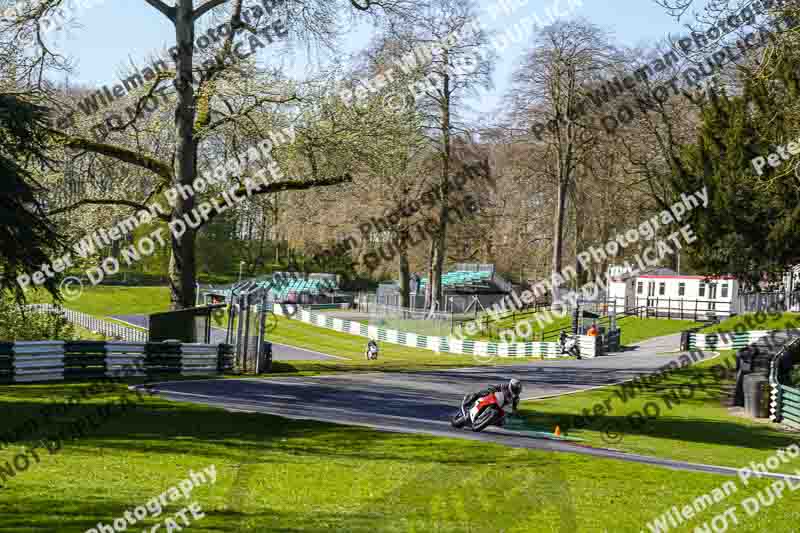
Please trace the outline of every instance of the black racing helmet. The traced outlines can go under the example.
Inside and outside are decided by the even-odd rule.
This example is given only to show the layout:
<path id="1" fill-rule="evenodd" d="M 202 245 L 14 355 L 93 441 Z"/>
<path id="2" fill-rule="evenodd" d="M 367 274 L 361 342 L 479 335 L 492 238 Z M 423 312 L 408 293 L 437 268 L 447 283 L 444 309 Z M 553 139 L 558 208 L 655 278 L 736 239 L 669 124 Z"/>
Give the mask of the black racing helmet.
<path id="1" fill-rule="evenodd" d="M 522 384 L 517 378 L 512 378 L 509 382 L 509 388 L 511 392 L 514 396 L 519 397 L 521 393 L 522 389 Z"/>

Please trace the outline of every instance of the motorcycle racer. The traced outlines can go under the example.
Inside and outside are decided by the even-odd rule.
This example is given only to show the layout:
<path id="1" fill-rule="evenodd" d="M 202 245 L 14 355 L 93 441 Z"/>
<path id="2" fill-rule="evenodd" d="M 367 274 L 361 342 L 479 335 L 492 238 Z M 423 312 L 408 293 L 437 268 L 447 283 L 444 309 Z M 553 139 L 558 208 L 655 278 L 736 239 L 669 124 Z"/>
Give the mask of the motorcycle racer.
<path id="1" fill-rule="evenodd" d="M 365 353 L 367 360 L 373 360 L 378 358 L 378 353 L 379 351 L 377 343 L 374 339 L 370 339 L 367 346 Z"/>
<path id="2" fill-rule="evenodd" d="M 519 402 L 522 389 L 522 384 L 518 379 L 512 378 L 508 383 L 493 385 L 474 393 L 466 394 L 461 405 L 469 405 L 491 394 L 494 394 L 499 406 L 504 409 L 509 406 L 508 414 L 513 415 L 516 411 Z"/>

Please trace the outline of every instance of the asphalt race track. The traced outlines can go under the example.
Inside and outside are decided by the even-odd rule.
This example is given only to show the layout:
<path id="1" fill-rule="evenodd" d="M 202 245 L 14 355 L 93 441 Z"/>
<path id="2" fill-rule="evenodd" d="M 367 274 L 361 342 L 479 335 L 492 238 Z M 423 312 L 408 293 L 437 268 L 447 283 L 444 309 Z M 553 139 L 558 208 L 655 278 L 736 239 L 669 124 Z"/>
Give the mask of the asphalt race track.
<path id="1" fill-rule="evenodd" d="M 307 419 L 370 427 L 390 431 L 427 434 L 495 442 L 517 447 L 577 453 L 631 461 L 682 470 L 734 475 L 737 471 L 732 468 L 682 462 L 625 453 L 609 449 L 593 448 L 569 442 L 532 437 L 522 433 L 493 428 L 477 434 L 467 430 L 456 430 L 450 427 L 449 419 L 466 392 L 516 377 L 524 383 L 523 398 L 547 396 L 612 384 L 654 371 L 680 355 L 659 353 L 668 339 L 671 344 L 675 338 L 662 338 L 631 352 L 594 359 L 537 361 L 526 364 L 414 372 L 373 372 L 307 377 L 219 379 L 157 383 L 150 386 L 151 391 L 169 399 L 194 402 L 236 410 L 267 413 L 297 419 Z M 772 477 L 786 477 L 777 473 Z"/>

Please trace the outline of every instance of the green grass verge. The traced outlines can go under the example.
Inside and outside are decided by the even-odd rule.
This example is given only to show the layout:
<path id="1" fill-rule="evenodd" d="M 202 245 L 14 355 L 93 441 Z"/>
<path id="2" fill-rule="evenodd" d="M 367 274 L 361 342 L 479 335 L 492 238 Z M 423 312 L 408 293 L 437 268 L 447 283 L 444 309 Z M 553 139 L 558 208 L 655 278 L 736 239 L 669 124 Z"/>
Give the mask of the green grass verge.
<path id="1" fill-rule="evenodd" d="M 701 323 L 685 320 L 629 317 L 626 317 L 618 322 L 621 332 L 621 344 L 624 346 L 631 345 L 650 338 L 674 334 L 701 325 Z"/>
<path id="2" fill-rule="evenodd" d="M 273 370 L 280 373 L 287 372 L 312 373 L 347 370 L 370 370 L 397 371 L 484 365 L 515 364 L 542 359 L 538 357 L 488 357 L 437 353 L 427 350 L 402 346 L 386 342 L 381 342 L 381 353 L 378 361 L 369 362 L 363 359 L 363 351 L 367 342 L 366 338 L 336 331 L 281 317 L 276 317 L 275 328 L 267 333 L 267 339 L 273 342 L 287 344 L 327 354 L 345 357 L 347 361 L 308 361 L 274 362 Z M 658 319 L 647 319 L 629 318 L 631 325 L 627 333 L 623 328 L 623 342 L 630 344 L 647 338 L 674 333 L 692 326 L 693 322 Z"/>
<path id="3" fill-rule="evenodd" d="M 97 286 L 86 288 L 81 296 L 73 301 L 65 302 L 66 307 L 99 317 L 130 314 L 148 314 L 169 310 L 169 289 L 165 287 L 131 287 Z M 630 344 L 652 337 L 674 333 L 696 325 L 694 322 L 662 319 L 641 319 L 627 316 L 619 321 L 622 331 L 622 345 Z M 531 326 L 533 334 L 516 338 L 520 342 L 540 339 L 542 331 L 551 332 L 547 340 L 554 341 L 557 337 L 557 330 L 570 327 L 571 317 L 558 317 L 552 322 L 540 327 L 535 314 L 525 315 Z M 383 327 L 394 328 L 431 335 L 447 335 L 450 328 L 440 324 L 423 323 L 412 321 L 391 321 Z M 513 326 L 512 317 L 507 317 L 496 322 L 490 320 L 491 332 L 464 337 L 478 340 L 499 340 L 498 332 Z M 31 293 L 31 302 L 51 302 L 49 295 L 42 291 Z M 227 314 L 215 314 L 214 325 L 224 328 L 227 323 Z M 302 340 L 302 335 L 294 335 L 289 331 L 282 342 L 292 343 L 296 340 Z M 352 345 L 347 345 L 346 353 L 351 354 Z M 310 349 L 317 349 L 309 345 L 297 344 Z M 413 354 L 424 350 L 409 349 Z M 343 333 L 341 340 L 351 336 Z M 328 352 L 336 355 L 340 353 Z"/>
<path id="4" fill-rule="evenodd" d="M 98 341 L 107 340 L 107 337 L 104 335 L 99 333 L 95 333 L 87 329 L 77 325 L 73 324 L 76 339 L 81 340 L 96 340 Z"/>
<path id="5" fill-rule="evenodd" d="M 571 327 L 571 316 L 562 317 L 555 313 L 540 313 L 524 313 L 511 315 L 509 314 L 495 321 L 487 314 L 480 314 L 475 322 L 475 328 L 484 328 L 471 335 L 467 333 L 466 328 L 462 329 L 464 337 L 476 340 L 488 340 L 496 342 L 506 340 L 500 333 L 506 332 L 515 333 L 516 342 L 541 341 L 543 331 L 545 335 L 545 341 L 557 340 L 560 330 L 565 329 L 569 331 Z M 516 334 L 515 325 L 526 322 L 528 325 L 520 325 L 517 331 L 521 334 Z M 467 321 L 464 325 L 469 324 L 473 321 Z M 506 338 L 510 335 L 506 333 Z"/>
<path id="6" fill-rule="evenodd" d="M 267 341 L 286 344 L 344 358 L 347 360 L 327 361 L 307 361 L 275 362 L 272 369 L 276 372 L 323 372 L 347 370 L 392 371 L 418 370 L 469 366 L 525 363 L 539 357 L 497 357 L 491 358 L 476 356 L 439 353 L 428 350 L 403 346 L 385 342 L 380 343 L 380 355 L 378 361 L 366 361 L 363 354 L 367 343 L 366 338 L 315 326 L 298 321 L 277 316 L 276 327 L 267 334 Z"/>
<path id="7" fill-rule="evenodd" d="M 736 331 L 737 327 L 740 331 L 761 330 L 783 330 L 792 328 L 796 328 L 800 319 L 800 313 L 785 312 L 781 313 L 747 313 L 729 318 L 715 325 L 700 330 L 699 333 L 714 333 L 731 332 Z"/>
<path id="8" fill-rule="evenodd" d="M 110 417 L 86 436 L 64 444 L 56 454 L 39 449 L 40 461 L 4 483 L 0 505 L 0 531 L 83 531 L 119 517 L 159 495 L 195 471 L 214 465 L 218 479 L 193 490 L 191 498 L 170 502 L 158 518 L 147 518 L 128 529 L 138 532 L 170 517 L 183 524 L 174 514 L 191 501 L 198 502 L 206 516 L 190 524 L 192 532 L 436 532 L 498 531 L 513 532 L 635 532 L 648 529 L 646 523 L 673 506 L 681 507 L 732 478 L 672 470 L 584 456 L 526 450 L 464 440 L 393 433 L 222 410 L 149 398 L 123 416 Z M 85 385 L 0 386 L 0 401 L 15 423 L 29 418 L 52 399 L 62 399 Z M 800 519 L 800 492 L 785 492 L 781 502 L 750 518 L 740 508 L 738 531 L 792 531 Z M 687 526 L 698 526 L 769 484 L 757 479 L 725 500 L 705 510 Z M 71 409 L 59 423 L 95 412 L 95 403 L 105 402 L 122 392 L 121 388 Z M 0 451 L 0 466 L 13 459 L 22 447 L 13 445 Z"/>
<path id="9" fill-rule="evenodd" d="M 85 287 L 83 292 L 77 299 L 63 302 L 65 307 L 99 317 L 105 317 L 113 315 L 138 314 L 150 314 L 170 310 L 169 287 L 130 287 L 108 286 Z M 30 292 L 29 303 L 51 303 L 52 299 L 46 292 L 42 291 Z"/>
<path id="10" fill-rule="evenodd" d="M 723 404 L 735 380 L 735 361 L 733 352 L 725 352 L 720 357 L 672 372 L 657 384 L 636 388 L 631 385 L 619 385 L 543 400 L 523 402 L 521 412 L 531 425 L 551 429 L 558 425 L 567 430 L 569 435 L 585 439 L 588 444 L 673 459 L 742 468 L 751 460 L 765 460 L 776 448 L 784 447 L 797 440 L 797 435 L 765 421 L 755 421 L 736 414 Z M 579 415 L 592 415 L 598 404 L 597 416 L 583 424 L 577 419 Z M 800 468 L 800 460 L 795 464 L 782 465 L 787 473 Z M 645 413 L 655 415 L 648 418 Z"/>
<path id="11" fill-rule="evenodd" d="M 616 321 L 622 332 L 621 337 L 621 345 L 630 345 L 649 338 L 678 333 L 687 329 L 701 325 L 701 323 L 685 320 L 679 320 L 652 318 L 640 318 L 632 316 L 627 316 Z M 567 331 L 571 330 L 571 317 L 558 317 L 550 323 L 543 322 L 542 326 L 536 319 L 539 314 L 523 315 L 524 319 L 514 318 L 518 322 L 525 319 L 530 325 L 530 334 L 527 327 L 520 326 L 519 331 L 526 334 L 515 336 L 516 342 L 540 341 L 544 331 L 546 341 L 552 342 L 558 339 L 559 331 L 563 329 Z M 500 332 L 509 329 L 513 331 L 514 323 L 510 317 L 496 322 L 489 321 L 489 325 L 484 332 L 472 336 L 464 335 L 468 338 L 497 341 L 501 340 Z M 546 318 L 546 315 L 541 315 L 542 319 Z"/>

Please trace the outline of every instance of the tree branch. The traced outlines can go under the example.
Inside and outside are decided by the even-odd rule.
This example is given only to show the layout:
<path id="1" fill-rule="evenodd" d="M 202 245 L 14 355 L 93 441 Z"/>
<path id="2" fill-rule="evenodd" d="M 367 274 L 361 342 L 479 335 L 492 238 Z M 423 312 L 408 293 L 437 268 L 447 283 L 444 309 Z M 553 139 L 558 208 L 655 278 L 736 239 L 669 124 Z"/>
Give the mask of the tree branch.
<path id="1" fill-rule="evenodd" d="M 302 101 L 296 94 L 285 98 L 258 98 L 254 104 L 234 114 L 224 116 L 213 123 L 209 123 L 211 119 L 206 119 L 204 124 L 199 123 L 195 126 L 200 130 L 197 131 L 198 139 L 202 139 L 206 134 L 225 124 L 243 117 L 247 117 L 251 112 L 256 110 L 262 105 L 266 103 L 283 104 L 295 101 Z"/>
<path id="2" fill-rule="evenodd" d="M 357 0 L 350 0 L 350 3 L 357 9 L 363 11 L 368 11 L 370 8 L 372 4 L 371 0 L 366 0 L 366 6 L 362 6 L 355 1 Z"/>
<path id="3" fill-rule="evenodd" d="M 87 151 L 110 157 L 148 170 L 163 178 L 167 182 L 171 183 L 173 178 L 173 171 L 171 166 L 137 152 L 120 147 L 102 143 L 95 142 L 90 140 L 78 137 L 74 137 L 59 131 L 48 128 L 46 131 L 56 136 L 64 139 L 64 147 Z"/>
<path id="4" fill-rule="evenodd" d="M 168 19 L 174 23 L 176 23 L 176 8 L 169 6 L 165 4 L 160 0 L 145 0 L 147 3 L 165 15 Z"/>
<path id="5" fill-rule="evenodd" d="M 253 196 L 257 195 L 275 193 L 290 190 L 305 190 L 318 187 L 337 185 L 344 183 L 352 182 L 352 176 L 348 173 L 341 176 L 308 180 L 292 179 L 285 181 L 271 183 L 268 185 L 262 185 L 257 189 L 252 192 Z M 233 192 L 235 193 L 229 195 L 235 198 L 247 195 L 247 188 L 241 187 Z M 204 223 L 204 225 L 220 212 L 215 210 L 209 214 Z"/>
<path id="6" fill-rule="evenodd" d="M 163 72 L 159 72 L 154 84 L 149 89 L 148 93 L 137 101 L 135 112 L 128 122 L 119 126 L 106 126 L 107 133 L 123 131 L 129 127 L 137 121 L 144 110 L 148 99 L 152 97 L 160 83 L 166 79 L 174 77 L 175 73 L 171 71 L 167 71 Z M 166 99 L 162 93 L 168 87 L 164 87 L 159 93 L 161 97 Z M 107 134 L 103 136 L 107 138 Z"/>
<path id="7" fill-rule="evenodd" d="M 50 216 L 73 210 L 84 205 L 121 205 L 133 208 L 137 210 L 148 210 L 146 205 L 131 201 L 126 200 L 102 199 L 82 199 L 74 204 L 48 212 L 46 216 Z M 169 220 L 169 218 L 165 216 L 165 220 Z"/>
<path id="8" fill-rule="evenodd" d="M 195 21 L 201 17 L 207 12 L 214 8 L 224 4 L 229 0 L 210 0 L 204 4 L 193 11 L 192 20 Z"/>

